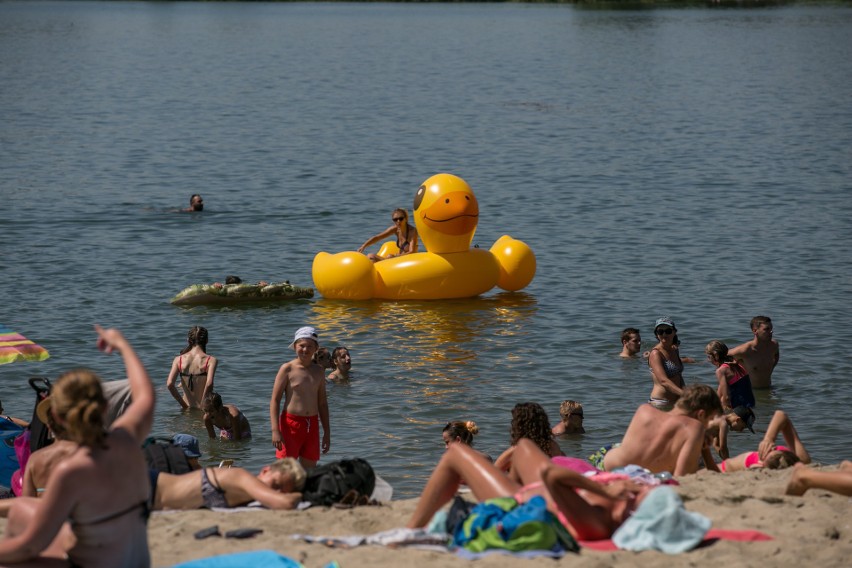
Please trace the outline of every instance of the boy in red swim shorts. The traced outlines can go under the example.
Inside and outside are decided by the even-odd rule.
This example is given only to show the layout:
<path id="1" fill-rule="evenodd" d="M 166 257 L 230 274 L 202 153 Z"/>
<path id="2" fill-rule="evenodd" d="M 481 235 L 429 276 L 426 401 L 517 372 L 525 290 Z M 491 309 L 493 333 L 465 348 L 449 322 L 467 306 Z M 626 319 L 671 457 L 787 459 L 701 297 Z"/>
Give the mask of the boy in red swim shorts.
<path id="1" fill-rule="evenodd" d="M 282 365 L 277 373 L 270 402 L 270 416 L 273 444 L 278 458 L 288 457 L 297 458 L 305 469 L 313 468 L 319 460 L 321 451 L 327 453 L 330 447 L 330 435 L 329 416 L 323 368 L 311 359 L 319 347 L 318 336 L 314 327 L 301 327 L 296 333 L 290 347 L 295 350 L 296 358 Z M 283 412 L 279 414 L 282 395 L 285 399 Z M 321 422 L 323 435 L 320 445 L 319 427 Z"/>

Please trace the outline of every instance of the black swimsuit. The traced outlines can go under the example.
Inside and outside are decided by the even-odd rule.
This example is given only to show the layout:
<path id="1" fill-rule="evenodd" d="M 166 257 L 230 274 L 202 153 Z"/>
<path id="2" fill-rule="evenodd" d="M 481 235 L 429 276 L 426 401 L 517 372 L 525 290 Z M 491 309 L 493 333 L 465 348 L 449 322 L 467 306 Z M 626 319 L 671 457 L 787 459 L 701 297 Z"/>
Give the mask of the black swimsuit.
<path id="1" fill-rule="evenodd" d="M 204 366 L 201 373 L 192 374 L 190 373 L 184 373 L 182 370 L 182 355 L 179 360 L 179 374 L 181 378 L 185 380 L 188 386 L 190 391 L 194 391 L 194 380 L 197 378 L 207 378 L 207 369 L 209 362 L 209 355 L 205 360 Z"/>
<path id="2" fill-rule="evenodd" d="M 406 248 L 408 247 L 410 243 L 409 238 L 410 232 L 412 228 L 410 227 L 406 227 L 406 239 L 404 243 L 400 246 L 399 239 L 399 234 L 397 237 L 396 243 L 399 249 L 400 253 L 406 252 Z"/>

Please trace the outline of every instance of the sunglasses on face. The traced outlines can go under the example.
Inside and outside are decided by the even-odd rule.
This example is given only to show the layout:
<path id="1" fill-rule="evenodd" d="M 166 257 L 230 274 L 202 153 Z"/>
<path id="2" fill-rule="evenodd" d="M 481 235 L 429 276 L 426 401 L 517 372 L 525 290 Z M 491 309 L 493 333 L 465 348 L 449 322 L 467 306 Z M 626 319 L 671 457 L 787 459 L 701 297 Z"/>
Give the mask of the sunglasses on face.
<path id="1" fill-rule="evenodd" d="M 392 222 L 401 222 L 405 219 L 404 218 L 400 217 L 399 218 L 395 217 L 391 219 L 394 221 Z"/>
<path id="2" fill-rule="evenodd" d="M 657 335 L 669 335 L 673 334 L 674 330 L 671 328 L 661 328 L 657 330 L 656 331 Z"/>

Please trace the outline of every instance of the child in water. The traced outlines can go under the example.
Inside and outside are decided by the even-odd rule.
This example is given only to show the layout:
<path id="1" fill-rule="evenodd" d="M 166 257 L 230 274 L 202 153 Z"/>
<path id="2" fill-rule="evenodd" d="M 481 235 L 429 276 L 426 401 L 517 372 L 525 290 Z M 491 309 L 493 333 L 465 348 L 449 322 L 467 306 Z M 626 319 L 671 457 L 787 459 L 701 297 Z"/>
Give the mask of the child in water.
<path id="1" fill-rule="evenodd" d="M 220 428 L 220 439 L 235 441 L 251 438 L 251 430 L 248 420 L 238 407 L 231 405 L 224 405 L 221 396 L 214 391 L 212 395 L 205 400 L 203 407 L 204 413 L 203 421 L 211 440 L 216 438 L 214 427 Z"/>

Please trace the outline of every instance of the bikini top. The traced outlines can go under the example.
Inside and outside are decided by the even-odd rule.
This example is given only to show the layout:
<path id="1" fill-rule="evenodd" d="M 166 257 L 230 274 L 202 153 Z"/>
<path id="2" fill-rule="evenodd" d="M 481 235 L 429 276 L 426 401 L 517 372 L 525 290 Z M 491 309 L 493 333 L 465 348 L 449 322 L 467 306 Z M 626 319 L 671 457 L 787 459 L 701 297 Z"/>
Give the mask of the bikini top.
<path id="1" fill-rule="evenodd" d="M 663 357 L 663 363 L 664 369 L 668 378 L 671 378 L 679 374 L 681 374 L 684 368 L 682 361 L 679 358 L 676 362 L 668 359 L 660 352 Z M 649 370 L 653 375 L 653 368 L 650 368 L 650 356 L 649 358 Z"/>
<path id="2" fill-rule="evenodd" d="M 400 253 L 405 252 L 410 243 L 409 238 L 410 233 L 412 229 L 409 225 L 406 229 L 406 240 L 400 246 L 399 239 L 399 234 L 397 237 L 396 243 L 400 251 Z"/>
<path id="3" fill-rule="evenodd" d="M 200 373 L 190 374 L 192 373 L 184 373 L 182 369 L 182 354 L 179 358 L 179 375 L 184 379 L 186 379 L 188 386 L 191 391 L 194 390 L 194 379 L 199 378 L 206 378 L 209 362 L 210 356 L 206 357 L 202 368 Z"/>

